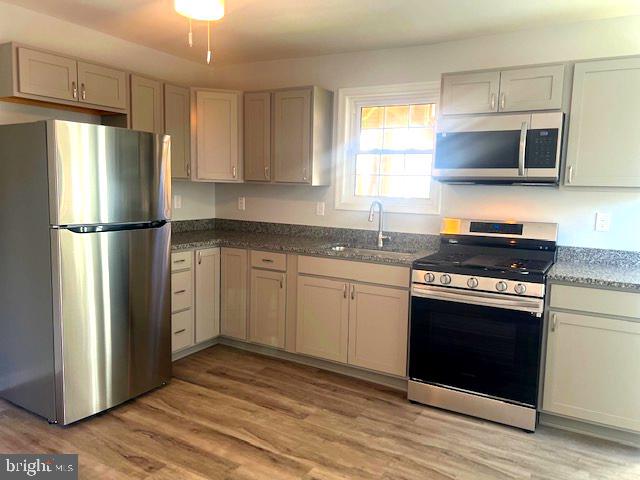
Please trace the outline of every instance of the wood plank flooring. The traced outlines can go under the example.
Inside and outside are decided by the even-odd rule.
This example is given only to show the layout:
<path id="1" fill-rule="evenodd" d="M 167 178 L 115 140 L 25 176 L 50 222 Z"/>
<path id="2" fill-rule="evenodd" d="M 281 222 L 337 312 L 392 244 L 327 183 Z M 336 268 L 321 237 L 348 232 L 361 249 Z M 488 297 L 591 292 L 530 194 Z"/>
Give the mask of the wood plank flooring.
<path id="1" fill-rule="evenodd" d="M 543 427 L 534 434 L 451 413 L 408 403 L 402 394 L 360 380 L 222 346 L 216 346 L 173 364 L 175 378 L 169 385 L 105 413 L 66 428 L 48 425 L 45 420 L 0 400 L 0 453 L 79 453 L 81 478 L 94 479 L 337 479 L 561 479 L 593 479 L 640 480 L 640 450 Z"/>

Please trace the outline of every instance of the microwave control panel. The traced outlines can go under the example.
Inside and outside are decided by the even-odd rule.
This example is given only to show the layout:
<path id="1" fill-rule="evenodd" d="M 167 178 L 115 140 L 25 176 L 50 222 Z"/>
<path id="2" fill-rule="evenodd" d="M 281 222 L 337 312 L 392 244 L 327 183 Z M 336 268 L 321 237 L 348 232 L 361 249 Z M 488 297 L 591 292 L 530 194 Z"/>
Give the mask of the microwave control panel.
<path id="1" fill-rule="evenodd" d="M 558 129 L 532 129 L 527 132 L 525 159 L 525 168 L 556 168 L 557 149 L 560 148 L 558 141 Z"/>

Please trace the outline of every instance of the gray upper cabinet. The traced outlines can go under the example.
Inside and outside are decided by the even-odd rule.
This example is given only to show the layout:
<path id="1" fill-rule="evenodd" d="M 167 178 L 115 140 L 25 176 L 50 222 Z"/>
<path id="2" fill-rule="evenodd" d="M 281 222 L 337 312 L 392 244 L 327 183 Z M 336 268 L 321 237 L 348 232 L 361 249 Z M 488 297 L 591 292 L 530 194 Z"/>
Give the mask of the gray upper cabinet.
<path id="1" fill-rule="evenodd" d="M 497 112 L 500 77 L 500 72 L 482 72 L 478 73 L 452 74 L 444 75 L 442 81 L 442 86 L 441 113 L 446 115 L 449 114 L 459 114 L 486 113 Z"/>
<path id="2" fill-rule="evenodd" d="M 131 75 L 131 128 L 134 130 L 156 133 L 164 133 L 163 106 L 163 97 L 162 84 L 160 81 L 147 78 L 136 75 Z"/>
<path id="3" fill-rule="evenodd" d="M 565 186 L 618 187 L 640 187 L 640 139 L 637 126 L 640 107 L 640 57 L 627 58 L 576 63 L 574 73 L 570 126 L 569 131 L 565 177 Z"/>
<path id="4" fill-rule="evenodd" d="M 442 78 L 441 112 L 444 115 L 486 113 L 562 109 L 565 65 L 555 65 L 503 70 L 499 71 L 477 72 L 453 74 L 444 74 Z"/>
<path id="5" fill-rule="evenodd" d="M 191 173 L 190 158 L 190 89 L 188 88 L 165 84 L 164 89 L 164 109 L 165 133 L 171 135 L 171 153 L 172 177 L 186 179 L 190 178 Z"/>
<path id="6" fill-rule="evenodd" d="M 546 66 L 502 71 L 500 75 L 500 91 L 498 105 L 499 111 L 506 112 L 516 111 L 561 109 L 562 105 L 562 99 L 565 65 Z"/>
<path id="7" fill-rule="evenodd" d="M 78 73 L 79 97 L 80 102 L 94 105 L 125 109 L 127 105 L 127 76 L 125 72 L 89 63 L 79 61 L 77 64 Z"/>
<path id="8" fill-rule="evenodd" d="M 244 99 L 244 172 L 246 181 L 254 181 L 269 182 L 271 178 L 271 92 L 254 92 L 245 94 Z"/>
<path id="9" fill-rule="evenodd" d="M 330 185 L 330 173 L 333 95 L 329 91 L 316 87 L 300 87 L 272 92 L 254 92 L 245 94 L 244 151 L 245 180 L 287 184 Z"/>
<path id="10" fill-rule="evenodd" d="M 18 85 L 19 91 L 23 93 L 65 100 L 78 100 L 77 63 L 74 59 L 42 52 L 25 48 L 17 48 L 18 59 L 19 79 Z"/>

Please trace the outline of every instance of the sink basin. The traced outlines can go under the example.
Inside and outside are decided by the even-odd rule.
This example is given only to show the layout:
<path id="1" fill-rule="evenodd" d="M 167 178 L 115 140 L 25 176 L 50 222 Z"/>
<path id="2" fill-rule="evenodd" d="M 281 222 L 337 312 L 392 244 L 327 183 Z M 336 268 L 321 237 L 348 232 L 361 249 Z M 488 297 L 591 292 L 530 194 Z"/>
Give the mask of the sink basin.
<path id="1" fill-rule="evenodd" d="M 412 254 L 409 252 L 399 252 L 379 249 L 369 248 L 352 247 L 343 245 L 334 245 L 330 247 L 330 251 L 338 252 L 351 253 L 357 255 L 368 255 L 381 257 L 394 258 L 404 258 Z"/>

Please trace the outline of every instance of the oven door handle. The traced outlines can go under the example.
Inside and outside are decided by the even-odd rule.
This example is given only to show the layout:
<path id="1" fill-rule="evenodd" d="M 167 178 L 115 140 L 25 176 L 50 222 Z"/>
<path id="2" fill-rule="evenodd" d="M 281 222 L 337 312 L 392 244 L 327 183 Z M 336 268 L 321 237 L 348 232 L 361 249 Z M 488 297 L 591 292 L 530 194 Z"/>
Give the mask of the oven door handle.
<path id="1" fill-rule="evenodd" d="M 518 297 L 514 298 L 506 295 L 481 292 L 467 291 L 458 292 L 447 288 L 418 285 L 414 284 L 411 293 L 413 297 L 427 298 L 437 300 L 452 301 L 460 303 L 471 304 L 490 307 L 529 312 L 540 316 L 544 309 L 544 299 L 526 298 Z"/>

